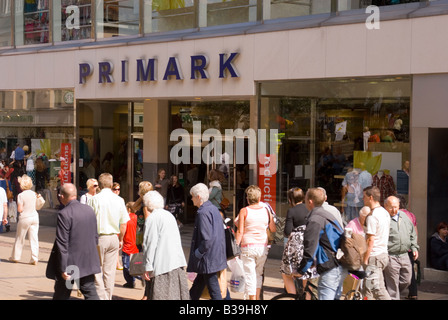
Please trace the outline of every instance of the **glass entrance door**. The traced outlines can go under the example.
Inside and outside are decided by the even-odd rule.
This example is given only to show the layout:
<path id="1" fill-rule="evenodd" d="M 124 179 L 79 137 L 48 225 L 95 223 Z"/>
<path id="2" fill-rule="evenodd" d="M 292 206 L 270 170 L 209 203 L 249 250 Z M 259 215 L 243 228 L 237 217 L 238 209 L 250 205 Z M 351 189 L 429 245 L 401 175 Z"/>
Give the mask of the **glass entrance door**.
<path id="1" fill-rule="evenodd" d="M 180 128 L 191 144 L 185 148 L 179 148 L 180 140 L 170 139 L 170 155 L 171 166 L 170 171 L 179 176 L 179 181 L 183 184 L 187 201 L 185 216 L 186 222 L 194 221 L 196 209 L 191 202 L 190 188 L 200 182 L 210 186 L 208 176 L 212 169 L 218 170 L 221 174 L 220 182 L 223 194 L 231 203 L 225 211 L 227 217 L 233 219 L 243 204 L 241 196 L 244 192 L 244 188 L 248 183 L 249 177 L 247 163 L 247 155 L 243 156 L 241 161 L 234 161 L 234 155 L 238 153 L 247 152 L 248 147 L 247 140 L 236 132 L 240 128 L 243 132 L 249 128 L 250 120 L 250 101 L 181 101 L 183 102 L 174 101 L 170 103 L 171 109 L 171 133 Z M 236 141 L 242 140 L 242 150 L 236 150 Z M 171 152 L 175 148 L 175 152 Z"/>

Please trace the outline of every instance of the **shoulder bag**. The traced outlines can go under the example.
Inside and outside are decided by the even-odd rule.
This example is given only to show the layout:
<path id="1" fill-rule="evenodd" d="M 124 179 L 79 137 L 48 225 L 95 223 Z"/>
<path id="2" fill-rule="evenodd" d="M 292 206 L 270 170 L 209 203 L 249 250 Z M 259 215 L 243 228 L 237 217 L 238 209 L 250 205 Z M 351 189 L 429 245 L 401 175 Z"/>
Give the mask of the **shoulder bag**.
<path id="1" fill-rule="evenodd" d="M 43 208 L 41 207 L 43 207 L 45 203 L 45 199 L 40 194 L 36 193 L 36 210 L 39 210 Z"/>
<path id="2" fill-rule="evenodd" d="M 235 236 L 234 232 L 232 228 L 228 226 L 225 226 L 225 234 L 226 248 L 226 252 L 227 260 L 230 260 L 241 254 L 241 250 L 239 246 L 237 245 Z"/>

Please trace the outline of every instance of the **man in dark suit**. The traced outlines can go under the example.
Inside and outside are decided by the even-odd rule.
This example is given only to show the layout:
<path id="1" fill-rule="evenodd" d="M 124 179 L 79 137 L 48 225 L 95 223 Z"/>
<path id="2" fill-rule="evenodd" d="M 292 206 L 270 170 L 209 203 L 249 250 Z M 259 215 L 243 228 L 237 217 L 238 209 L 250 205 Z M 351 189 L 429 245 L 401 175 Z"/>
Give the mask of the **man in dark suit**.
<path id="1" fill-rule="evenodd" d="M 74 281 L 76 281 L 80 290 L 83 294 L 86 300 L 99 300 L 94 281 L 94 274 L 101 272 L 99 256 L 97 248 L 98 241 L 97 224 L 96 217 L 93 210 L 90 206 L 80 203 L 76 200 L 77 196 L 77 189 L 73 184 L 67 183 L 61 187 L 60 194 L 61 202 L 65 207 L 59 211 L 57 221 L 56 239 L 51 253 L 46 272 L 46 276 L 51 279 L 55 280 L 55 290 L 53 300 L 65 300 L 70 298 L 71 291 Z"/>

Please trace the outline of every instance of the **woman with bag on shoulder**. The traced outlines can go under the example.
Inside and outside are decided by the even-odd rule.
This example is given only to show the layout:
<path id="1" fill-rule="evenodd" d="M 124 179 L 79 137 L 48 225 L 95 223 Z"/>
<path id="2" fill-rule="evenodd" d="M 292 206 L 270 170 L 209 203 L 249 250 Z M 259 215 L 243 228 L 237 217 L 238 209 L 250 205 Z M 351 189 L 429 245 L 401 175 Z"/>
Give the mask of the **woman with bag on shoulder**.
<path id="1" fill-rule="evenodd" d="M 271 233 L 275 233 L 276 229 L 274 218 L 264 204 L 260 203 L 261 195 L 261 189 L 255 185 L 251 185 L 245 191 L 248 204 L 245 208 L 242 208 L 238 216 L 236 242 L 241 245 L 241 259 L 244 265 L 245 277 L 245 297 L 248 296 L 249 300 L 259 300 L 261 290 L 264 265 L 267 259 L 268 251 L 268 228 Z"/>
<path id="2" fill-rule="evenodd" d="M 37 197 L 42 197 L 31 190 L 33 186 L 32 179 L 26 174 L 18 178 L 18 181 L 22 190 L 23 191 L 17 195 L 17 210 L 19 214 L 19 220 L 17 226 L 16 237 L 11 256 L 8 260 L 15 263 L 21 259 L 22 251 L 27 233 L 29 236 L 31 251 L 31 257 L 30 264 L 37 266 L 39 250 L 38 236 L 39 222 L 39 217 L 36 208 Z"/>

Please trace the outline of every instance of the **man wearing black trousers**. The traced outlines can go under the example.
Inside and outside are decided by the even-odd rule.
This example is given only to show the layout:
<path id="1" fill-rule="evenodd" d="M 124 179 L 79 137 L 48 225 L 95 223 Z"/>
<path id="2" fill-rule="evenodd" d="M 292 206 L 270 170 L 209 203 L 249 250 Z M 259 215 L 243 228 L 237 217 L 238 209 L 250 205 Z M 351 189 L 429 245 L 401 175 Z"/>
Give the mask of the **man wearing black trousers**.
<path id="1" fill-rule="evenodd" d="M 59 211 L 57 221 L 56 239 L 50 256 L 46 272 L 46 277 L 55 280 L 54 293 L 53 300 L 69 300 L 74 281 L 76 282 L 79 289 L 83 294 L 86 300 L 99 300 L 94 281 L 95 281 L 94 274 L 101 272 L 99 255 L 97 248 L 98 241 L 97 222 L 93 209 L 89 206 L 78 202 L 76 187 L 70 183 L 66 183 L 61 187 L 60 194 L 60 198 L 64 208 Z"/>

